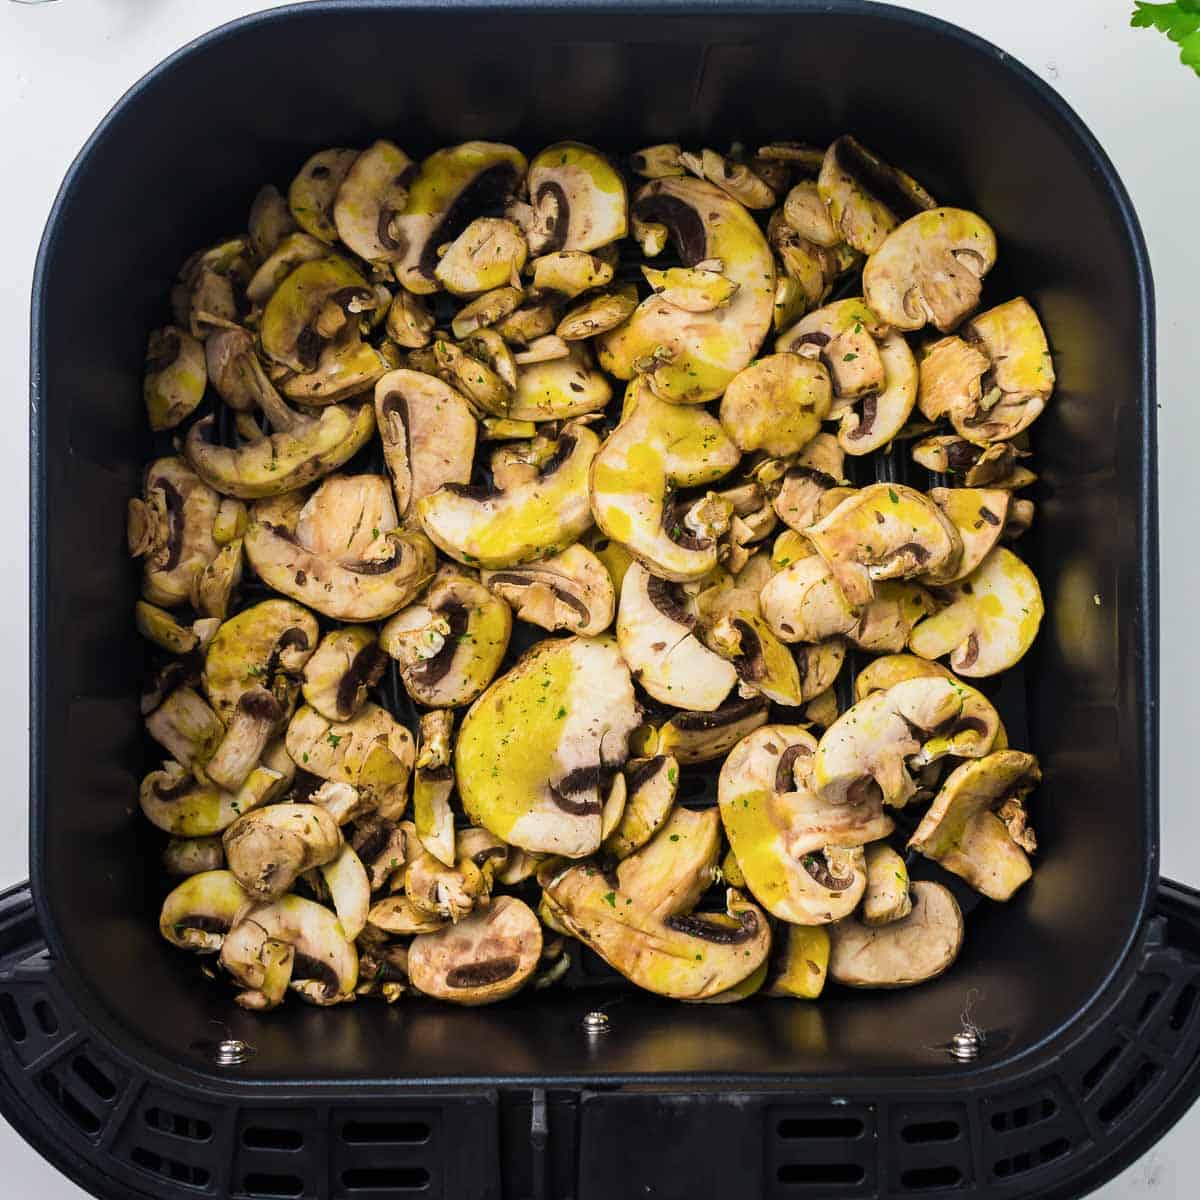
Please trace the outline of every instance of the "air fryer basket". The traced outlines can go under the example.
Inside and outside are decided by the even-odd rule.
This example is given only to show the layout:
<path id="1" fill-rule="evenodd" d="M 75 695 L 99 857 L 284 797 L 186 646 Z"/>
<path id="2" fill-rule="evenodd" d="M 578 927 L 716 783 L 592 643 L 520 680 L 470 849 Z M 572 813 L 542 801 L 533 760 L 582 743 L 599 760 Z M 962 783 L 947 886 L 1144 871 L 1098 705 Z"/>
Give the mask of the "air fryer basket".
<path id="1" fill-rule="evenodd" d="M 1151 280 L 1137 220 L 1105 154 L 1063 101 L 1001 51 L 951 26 L 907 11 L 850 0 L 747 5 L 408 5 L 367 0 L 270 10 L 208 34 L 155 69 L 118 104 L 74 163 L 48 220 L 33 290 L 31 883 L 0 897 L 0 1110 L 60 1168 L 98 1196 L 565 1198 L 615 1200 L 631 1194 L 798 1197 L 1075 1196 L 1097 1185 L 1156 1140 L 1200 1091 L 1200 894 L 1158 880 L 1155 478 Z M 162 882 L 144 860 L 157 846 L 135 810 L 143 759 L 137 705 L 141 652 L 129 617 L 137 586 L 122 547 L 122 513 L 150 449 L 138 400 L 142 350 L 176 267 L 192 249 L 238 228 L 261 181 L 284 182 L 312 148 L 393 136 L 413 154 L 466 137 L 494 137 L 532 148 L 564 135 L 622 148 L 672 137 L 697 145 L 800 136 L 812 141 L 850 130 L 913 172 L 940 200 L 979 208 L 997 228 L 1002 255 L 985 300 L 1025 292 L 1042 314 L 1054 348 L 1059 388 L 1037 431 L 1037 535 L 1025 546 L 1047 594 L 1047 620 L 1023 675 L 995 697 L 1006 720 L 1046 770 L 1032 810 L 1044 848 L 1033 883 L 1008 905 L 975 908 L 961 962 L 935 984 L 890 995 L 833 991 L 818 1004 L 761 999 L 726 1007 L 671 1005 L 576 969 L 570 984 L 486 1010 L 362 1003 L 330 1012 L 292 1005 L 266 1019 L 241 1012 L 156 934 Z M 959 1062 L 946 1050 L 966 1011 L 987 1037 L 975 1062 Z M 863 466 L 864 478 L 912 478 L 904 451 Z M 600 1008 L 611 1030 L 591 1036 L 581 1018 Z"/>

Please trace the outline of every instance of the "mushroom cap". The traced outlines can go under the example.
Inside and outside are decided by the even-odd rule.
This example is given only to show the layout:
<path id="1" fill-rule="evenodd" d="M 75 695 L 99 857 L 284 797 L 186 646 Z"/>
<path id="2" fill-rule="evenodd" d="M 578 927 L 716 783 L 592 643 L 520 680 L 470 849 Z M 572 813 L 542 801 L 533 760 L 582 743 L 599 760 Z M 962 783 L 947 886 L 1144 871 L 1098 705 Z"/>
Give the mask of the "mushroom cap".
<path id="1" fill-rule="evenodd" d="M 469 818 L 509 844 L 531 852 L 551 852 L 574 858 L 594 852 L 600 844 L 602 829 L 601 788 L 609 772 L 620 767 L 627 758 L 627 739 L 640 720 L 629 672 L 612 638 L 573 638 L 544 640 L 530 649 L 511 670 L 494 682 L 465 715 L 456 746 L 455 763 L 459 792 Z"/>
<path id="2" fill-rule="evenodd" d="M 771 327 L 775 288 L 775 265 L 769 246 L 747 209 L 712 184 L 695 178 L 662 178 L 645 185 L 636 195 L 633 210 L 641 221 L 666 224 L 685 268 L 709 260 L 721 260 L 723 275 L 738 287 L 730 302 L 706 312 L 690 313 L 657 294 L 645 299 L 626 323 L 599 339 L 601 365 L 620 379 L 630 379 L 642 370 L 643 359 L 654 363 L 644 374 L 658 397 L 678 403 L 701 403 L 719 396 L 736 374 L 751 361 Z"/>
<path id="3" fill-rule="evenodd" d="M 907 653 L 892 653 L 875 658 L 859 671 L 854 683 L 854 700 L 858 701 L 875 691 L 885 691 L 899 683 L 911 678 L 930 677 L 953 678 L 952 673 L 940 664 Z"/>
<path id="4" fill-rule="evenodd" d="M 878 927 L 868 926 L 852 917 L 830 926 L 831 948 L 828 973 L 837 983 L 858 988 L 896 988 L 914 985 L 939 976 L 953 963 L 962 945 L 963 923 L 961 911 L 951 892 L 943 886 L 934 882 L 916 881 L 911 887 L 912 909 L 907 917 Z"/>
<path id="5" fill-rule="evenodd" d="M 273 900 L 287 892 L 303 872 L 331 861 L 337 856 L 343 845 L 341 832 L 332 815 L 319 805 L 282 803 L 257 809 L 239 818 L 224 832 L 223 839 L 228 866 L 245 891 L 257 900 Z"/>
<path id="6" fill-rule="evenodd" d="M 853 849 L 888 835 L 894 824 L 883 812 L 878 792 L 836 804 L 820 800 L 807 786 L 808 765 L 817 747 L 816 739 L 800 726 L 768 725 L 754 731 L 735 746 L 721 770 L 718 787 L 721 820 L 749 890 L 774 916 L 798 924 L 823 924 L 847 915 L 857 906 L 867 883 L 861 855 L 834 854 L 830 851 Z"/>
<path id="7" fill-rule="evenodd" d="M 304 666 L 302 690 L 305 701 L 329 720 L 343 720 L 352 717 L 366 701 L 368 689 L 378 682 L 388 659 L 380 646 L 375 630 L 367 626 L 357 625 L 342 627 L 325 634 L 313 655 Z"/>
<path id="8" fill-rule="evenodd" d="M 711 483 L 733 469 L 741 457 L 715 417 L 702 410 L 665 403 L 656 397 L 645 380 L 636 380 L 627 390 L 622 420 L 597 453 L 591 469 L 591 503 L 596 522 L 607 536 L 621 543 L 659 577 L 683 582 L 702 578 L 717 565 L 717 545 L 715 539 L 672 527 L 666 521 L 668 502 L 675 489 Z"/>
<path id="9" fill-rule="evenodd" d="M 304 231 L 323 242 L 331 244 L 337 241 L 338 231 L 334 221 L 334 211 L 337 194 L 342 182 L 360 156 L 357 150 L 345 148 L 334 148 L 320 151 L 310 157 L 293 180 L 288 190 L 288 206 L 295 221 Z"/>
<path id="10" fill-rule="evenodd" d="M 608 159 L 597 150 L 577 142 L 565 141 L 548 146 L 530 161 L 527 182 L 531 205 L 537 215 L 536 231 L 529 231 L 532 252 L 542 254 L 560 250 L 591 251 L 623 238 L 627 232 L 628 206 L 624 180 Z"/>
<path id="11" fill-rule="evenodd" d="M 218 951 L 240 912 L 246 907 L 249 897 L 230 870 L 216 870 L 193 875 L 177 886 L 165 899 L 160 914 L 160 931 L 163 937 L 177 947 L 201 953 L 213 953 Z"/>
<path id="12" fill-rule="evenodd" d="M 144 556 L 143 577 L 143 594 L 148 601 L 166 607 L 178 606 L 190 600 L 193 581 L 216 557 L 219 550 L 212 532 L 221 498 L 181 457 L 170 456 L 155 460 L 147 467 L 142 500 L 131 501 L 128 532 L 131 553 Z"/>
<path id="13" fill-rule="evenodd" d="M 931 488 L 927 494 L 956 527 L 963 545 L 963 553 L 954 571 L 923 576 L 924 582 L 941 585 L 964 579 L 976 569 L 999 540 L 1005 529 L 1013 493 L 1004 488 Z"/>
<path id="14" fill-rule="evenodd" d="M 729 384 L 720 403 L 720 420 L 729 436 L 742 452 L 761 450 L 772 456 L 785 457 L 799 453 L 819 431 L 821 422 L 828 413 L 831 397 L 829 375 L 821 364 L 792 353 L 777 353 L 756 360 L 739 372 Z"/>
<path id="15" fill-rule="evenodd" d="M 378 139 L 355 159 L 337 189 L 333 209 L 333 218 L 338 237 L 353 252 L 369 262 L 392 262 L 399 256 L 401 248 L 391 233 L 390 226 L 394 217 L 405 209 L 408 199 L 408 185 L 416 173 L 416 166 L 404 151 L 387 139 Z"/>
<path id="16" fill-rule="evenodd" d="M 650 840 L 662 826 L 672 810 L 678 786 L 678 763 L 671 755 L 658 755 L 650 758 L 628 761 L 624 771 L 628 797 L 620 821 L 602 843 L 603 851 L 619 860 L 625 858 Z"/>
<path id="17" fill-rule="evenodd" d="M 944 334 L 954 329 L 978 304 L 983 279 L 995 263 L 997 250 L 993 229 L 976 213 L 954 208 L 936 208 L 910 218 L 891 232 L 869 258 L 862 273 L 865 300 L 881 319 L 899 331 L 915 331 L 929 322 Z"/>
<path id="18" fill-rule="evenodd" d="M 470 480 L 477 438 L 477 422 L 465 398 L 451 386 L 424 372 L 399 369 L 384 374 L 375 384 L 375 411 L 385 459 L 392 479 L 398 515 L 404 520 L 417 500 L 433 493 L 445 483 L 467 484 Z"/>
<path id="19" fill-rule="evenodd" d="M 542 951 L 542 930 L 536 916 L 526 904 L 513 896 L 502 896 L 466 918 L 435 933 L 420 934 L 409 948 L 408 969 L 412 984 L 424 994 L 463 1005 L 478 1005 L 502 1000 L 518 991 L 535 971 Z"/>
<path id="20" fill-rule="evenodd" d="M 480 211 L 501 207 L 516 191 L 526 172 L 526 157 L 510 145 L 480 141 L 471 141 L 438 150 L 425 159 L 410 183 L 407 206 L 390 222 L 389 231 L 397 244 L 394 256 L 396 278 L 404 288 L 420 295 L 439 290 L 435 274 L 438 247 L 454 240 Z"/>
<path id="21" fill-rule="evenodd" d="M 515 391 L 508 405 L 508 417 L 517 420 L 547 421 L 572 418 L 605 409 L 611 398 L 612 389 L 608 379 L 594 367 L 591 355 L 583 344 L 572 344 L 564 357 L 519 366 Z"/>
<path id="22" fill-rule="evenodd" d="M 805 532 L 827 565 L 850 607 L 866 605 L 874 595 L 872 580 L 907 578 L 955 568 L 962 554 L 962 542 L 955 527 L 934 503 L 915 489 L 899 484 L 879 483 L 860 489 Z"/>
<path id="23" fill-rule="evenodd" d="M 616 633 L 622 655 L 641 687 L 652 697 L 674 707 L 697 711 L 711 711 L 719 707 L 738 681 L 734 665 L 704 645 L 697 635 L 698 621 L 673 584 L 653 576 L 637 562 L 627 569 L 622 586 Z"/>
<path id="24" fill-rule="evenodd" d="M 819 555 L 811 553 L 791 561 L 767 582 L 760 593 L 760 603 L 763 616 L 775 636 L 785 643 L 801 642 L 816 643 L 852 630 L 861 614 L 848 604 L 829 567 Z"/>
<path id="25" fill-rule="evenodd" d="M 584 424 L 569 423 L 554 442 L 546 442 L 544 457 L 535 442 L 529 445 L 529 453 L 540 460 L 530 476 L 505 488 L 497 480 L 490 488 L 450 483 L 416 503 L 416 513 L 425 532 L 438 547 L 457 561 L 496 570 L 552 556 L 579 538 L 592 520 L 588 499 L 588 473 L 599 446 L 599 438 Z"/>
<path id="26" fill-rule="evenodd" d="M 596 636 L 612 624 L 616 599 L 611 579 L 605 566 L 591 551 L 577 543 L 559 554 L 540 562 L 498 571 L 484 571 L 481 576 L 482 583 L 512 606 L 519 618 L 553 632 L 562 629 L 585 636 Z"/>
<path id="27" fill-rule="evenodd" d="M 909 649 L 928 660 L 950 654 L 949 665 L 958 675 L 981 678 L 996 674 L 1019 662 L 1035 639 L 1045 609 L 1036 576 L 1019 557 L 1002 545 L 996 545 L 969 576 L 944 588 L 945 607 L 918 623 L 909 637 Z"/>
<path id="28" fill-rule="evenodd" d="M 1021 807 L 1024 798 L 1042 779 L 1035 756 L 1004 748 L 955 768 L 948 777 L 907 845 L 934 860 L 992 900 L 1005 901 L 1033 874 L 1026 851 L 1014 838 L 996 810 L 1010 801 Z M 1022 823 L 1022 832 L 1029 845 L 1033 841 Z"/>
<path id="29" fill-rule="evenodd" d="M 411 601 L 434 571 L 435 553 L 428 539 L 418 530 L 398 527 L 387 482 L 378 476 L 334 477 L 323 482 L 312 494 L 296 492 L 254 505 L 245 539 L 246 556 L 262 580 L 276 590 L 307 604 L 324 615 L 345 621 L 373 621 L 390 615 Z"/>
<path id="30" fill-rule="evenodd" d="M 306 609 L 288 600 L 270 599 L 245 609 L 222 624 L 208 647 L 203 670 L 204 689 L 217 714 L 227 726 L 249 681 L 260 683 L 275 696 L 286 718 L 294 708 L 299 688 L 299 674 L 318 644 L 318 626 L 315 617 Z"/>
<path id="31" fill-rule="evenodd" d="M 492 595 L 482 583 L 455 567 L 442 567 L 422 600 L 392 617 L 381 630 L 381 643 L 386 651 L 401 662 L 401 680 L 412 699 L 428 707 L 458 707 L 471 703 L 494 678 L 508 647 L 512 626 L 512 612 L 504 601 Z M 415 654 L 410 648 L 416 644 L 425 647 Z"/>
<path id="32" fill-rule="evenodd" d="M 516 224 L 503 218 L 477 217 L 452 241 L 435 268 L 435 277 L 440 285 L 455 296 L 474 296 L 517 281 L 528 254 L 525 238 Z"/>

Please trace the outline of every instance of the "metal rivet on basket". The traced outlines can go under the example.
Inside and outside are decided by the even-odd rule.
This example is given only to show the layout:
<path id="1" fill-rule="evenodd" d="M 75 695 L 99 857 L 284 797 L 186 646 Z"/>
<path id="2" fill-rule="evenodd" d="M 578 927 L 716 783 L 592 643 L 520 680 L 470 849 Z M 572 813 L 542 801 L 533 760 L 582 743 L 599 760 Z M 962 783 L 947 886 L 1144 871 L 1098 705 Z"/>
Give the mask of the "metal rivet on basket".
<path id="1" fill-rule="evenodd" d="M 243 1064 L 254 1054 L 254 1048 L 240 1039 L 225 1039 L 216 1043 L 214 1057 L 217 1064 L 223 1066 L 231 1066 Z"/>
<path id="2" fill-rule="evenodd" d="M 978 1056 L 981 1046 L 981 1039 L 978 1032 L 974 1029 L 960 1031 L 952 1037 L 948 1048 L 950 1055 L 959 1061 L 972 1061 Z"/>
<path id="3" fill-rule="evenodd" d="M 596 1035 L 606 1033 L 610 1030 L 610 1020 L 607 1014 L 598 1010 L 593 1010 L 585 1014 L 582 1020 L 583 1029 L 590 1035 Z"/>

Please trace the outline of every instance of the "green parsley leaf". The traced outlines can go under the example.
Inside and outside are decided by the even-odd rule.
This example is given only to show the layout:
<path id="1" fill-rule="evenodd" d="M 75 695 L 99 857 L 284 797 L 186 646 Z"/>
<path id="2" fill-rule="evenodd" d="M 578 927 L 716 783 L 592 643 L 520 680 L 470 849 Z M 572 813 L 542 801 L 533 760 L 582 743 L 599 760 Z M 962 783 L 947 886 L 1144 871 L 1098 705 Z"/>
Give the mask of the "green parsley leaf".
<path id="1" fill-rule="evenodd" d="M 327 741 L 332 747 L 336 749 L 342 739 L 342 735 L 336 735 L 331 732 L 327 736 Z"/>
<path id="2" fill-rule="evenodd" d="M 675 784 L 677 779 L 677 772 L 676 768 L 672 767 L 668 769 L 667 775 L 669 783 Z"/>
<path id="3" fill-rule="evenodd" d="M 1175 0 L 1171 3 L 1150 3 L 1145 0 L 1136 0 L 1130 23 L 1133 28 L 1153 28 L 1159 30 L 1180 47 L 1180 61 L 1200 75 L 1200 0 Z"/>
<path id="4" fill-rule="evenodd" d="M 680 840 L 678 834 L 671 834 L 669 840 L 676 842 Z"/>
<path id="5" fill-rule="evenodd" d="M 556 714 L 556 719 L 561 719 L 565 717 L 567 711 L 564 707 L 560 707 Z"/>
<path id="6" fill-rule="evenodd" d="M 850 362 L 856 360 L 858 356 L 856 353 L 851 352 L 844 355 L 842 362 Z"/>
<path id="7" fill-rule="evenodd" d="M 614 891 L 608 891 L 603 898 L 605 902 L 609 904 L 611 907 L 615 908 L 616 904 L 616 896 Z"/>
<path id="8" fill-rule="evenodd" d="M 890 487 L 888 492 L 889 498 L 893 504 L 898 504 L 899 500 L 898 494 L 892 489 Z"/>

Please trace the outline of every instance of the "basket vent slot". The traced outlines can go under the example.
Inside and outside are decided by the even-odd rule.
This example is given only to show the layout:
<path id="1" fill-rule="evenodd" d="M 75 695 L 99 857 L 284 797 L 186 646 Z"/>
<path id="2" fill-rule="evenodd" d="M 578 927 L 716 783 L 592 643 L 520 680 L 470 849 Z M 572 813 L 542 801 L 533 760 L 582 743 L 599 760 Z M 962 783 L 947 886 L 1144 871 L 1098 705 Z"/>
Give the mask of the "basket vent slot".
<path id="1" fill-rule="evenodd" d="M 161 1133 L 196 1142 L 206 1142 L 212 1139 L 213 1129 L 211 1124 L 203 1119 L 169 1111 L 159 1107 L 152 1107 L 144 1111 L 144 1121 L 147 1127 Z"/>
<path id="2" fill-rule="evenodd" d="M 177 1183 L 196 1188 L 206 1187 L 211 1180 L 212 1174 L 208 1168 L 170 1158 L 140 1146 L 135 1146 L 132 1151 L 130 1157 L 135 1166 L 146 1172 Z"/>
<path id="3" fill-rule="evenodd" d="M 791 1118 L 780 1121 L 777 1126 L 777 1134 L 782 1139 L 856 1138 L 863 1134 L 865 1126 L 861 1119 L 848 1117 L 809 1117 L 807 1118 Z"/>
<path id="4" fill-rule="evenodd" d="M 0 996 L 0 1020 L 11 1041 L 15 1043 L 23 1043 L 28 1035 L 28 1031 L 15 998 L 11 992 L 2 992 Z"/>
<path id="5" fill-rule="evenodd" d="M 1110 1047 L 1084 1074 L 1082 1078 L 1083 1091 L 1085 1096 L 1091 1093 L 1103 1080 L 1120 1055 L 1123 1048 L 1119 1043 Z"/>
<path id="6" fill-rule="evenodd" d="M 1035 1151 L 1023 1152 L 1000 1160 L 993 1166 L 993 1173 L 998 1178 L 1008 1178 L 1047 1164 L 1065 1155 L 1071 1148 L 1071 1143 L 1064 1137 L 1059 1137 L 1041 1146 Z"/>
<path id="7" fill-rule="evenodd" d="M 962 1183 L 963 1175 L 959 1168 L 951 1164 L 924 1166 L 911 1168 L 901 1174 L 901 1186 L 910 1191 L 929 1191 L 955 1187 Z"/>
<path id="8" fill-rule="evenodd" d="M 904 1126 L 901 1130 L 901 1139 L 908 1144 L 923 1144 L 955 1141 L 959 1138 L 961 1131 L 958 1122 L 951 1120 L 917 1122 Z"/>
<path id="9" fill-rule="evenodd" d="M 57 1015 L 46 999 L 42 998 L 35 1001 L 33 1005 L 33 1014 L 39 1028 L 46 1037 L 54 1037 L 59 1031 L 60 1026 Z"/>
<path id="10" fill-rule="evenodd" d="M 377 1121 L 350 1121 L 344 1127 L 342 1133 L 343 1140 L 349 1145 L 368 1145 L 423 1144 L 429 1140 L 431 1133 L 430 1125 L 421 1121 Z"/>
<path id="11" fill-rule="evenodd" d="M 1112 1124 L 1131 1108 L 1159 1073 L 1159 1068 L 1148 1060 L 1143 1060 L 1127 1082 L 1100 1106 L 1098 1115 L 1104 1124 Z"/>
<path id="12" fill-rule="evenodd" d="M 770 1196 L 779 1197 L 804 1197 L 813 1200 L 833 1200 L 837 1197 L 859 1197 L 875 1194 L 877 1180 L 877 1145 L 874 1107 L 840 1104 L 771 1110 L 768 1121 L 769 1141 L 767 1176 Z"/>
<path id="13" fill-rule="evenodd" d="M 1139 1027 L 1146 1023 L 1157 1009 L 1169 986 L 1169 981 L 1164 975 L 1156 973 L 1141 977 L 1137 980 L 1136 989 L 1130 1003 L 1130 1009 L 1136 1002 L 1137 1010 L 1133 1020 L 1135 1025 Z"/>
<path id="14" fill-rule="evenodd" d="M 1195 1009 L 1198 993 L 1197 985 L 1193 983 L 1187 985 L 1181 992 L 1173 1007 L 1169 1021 L 1170 1028 L 1175 1032 L 1181 1032 L 1187 1024 Z"/>
<path id="15" fill-rule="evenodd" d="M 786 1163 L 777 1168 L 776 1181 L 786 1185 L 806 1185 L 810 1186 L 840 1184 L 851 1185 L 861 1183 L 866 1175 L 865 1168 L 855 1163 Z"/>
<path id="16" fill-rule="evenodd" d="M 250 1149 L 294 1152 L 303 1149 L 304 1137 L 299 1129 L 288 1129 L 259 1126 L 250 1126 L 244 1130 L 242 1136 L 243 1144 Z"/>
<path id="17" fill-rule="evenodd" d="M 79 1096 L 75 1090 L 64 1082 L 52 1067 L 42 1074 L 39 1080 L 42 1090 L 59 1111 L 78 1130 L 89 1137 L 96 1136 L 102 1127 L 102 1120 Z"/>
<path id="18" fill-rule="evenodd" d="M 245 1175 L 242 1182 L 242 1192 L 249 1197 L 289 1198 L 302 1196 L 304 1189 L 304 1181 L 298 1175 L 256 1172 Z"/>
<path id="19" fill-rule="evenodd" d="M 416 1166 L 385 1166 L 381 1167 L 360 1167 L 347 1169 L 342 1174 L 342 1184 L 348 1191 L 369 1190 L 375 1193 L 400 1193 L 426 1190 L 430 1181 L 430 1172 L 424 1168 Z"/>
<path id="20" fill-rule="evenodd" d="M 118 1088 L 116 1084 L 94 1060 L 81 1052 L 72 1060 L 72 1071 L 78 1078 L 98 1099 L 107 1104 L 111 1104 L 118 1097 Z"/>

